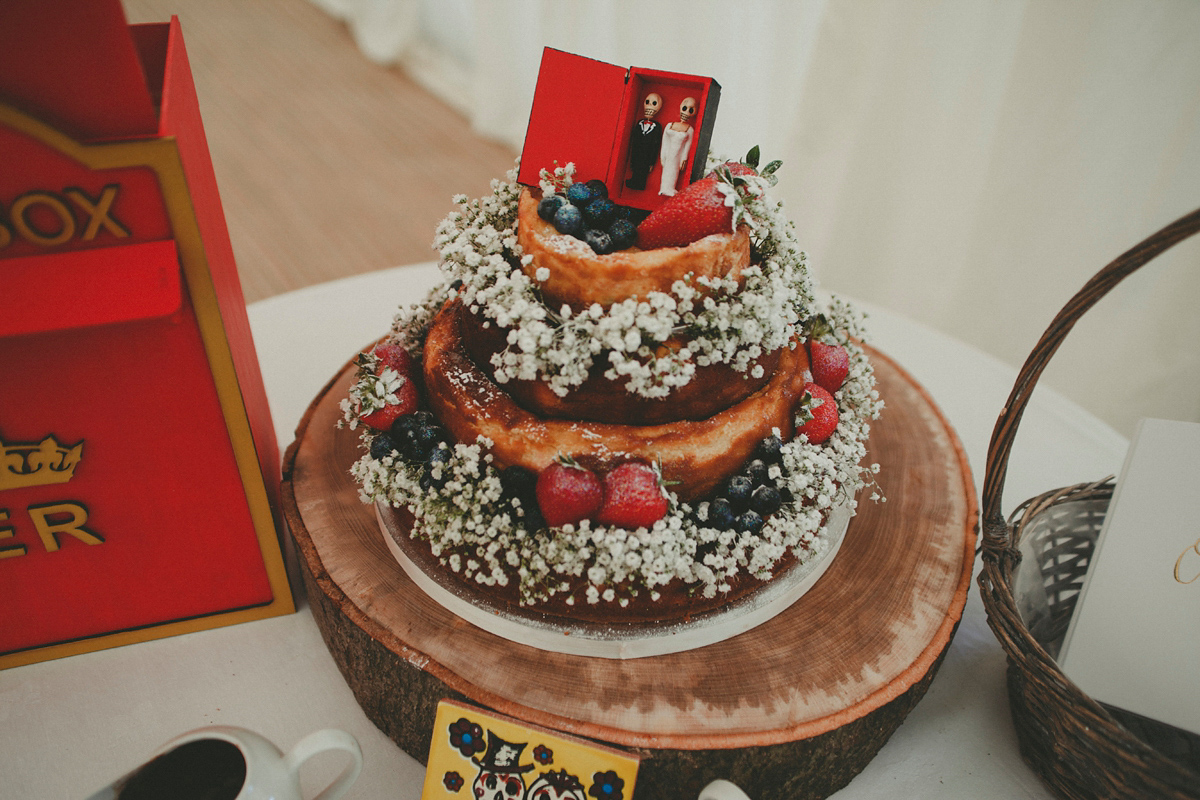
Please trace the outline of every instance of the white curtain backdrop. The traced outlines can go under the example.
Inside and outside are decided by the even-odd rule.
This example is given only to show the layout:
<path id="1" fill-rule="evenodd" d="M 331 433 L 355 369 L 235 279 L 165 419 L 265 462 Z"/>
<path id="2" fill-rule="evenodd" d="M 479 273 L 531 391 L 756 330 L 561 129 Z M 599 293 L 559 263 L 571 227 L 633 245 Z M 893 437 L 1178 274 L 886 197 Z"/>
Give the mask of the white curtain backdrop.
<path id="1" fill-rule="evenodd" d="M 1023 361 L 1053 316 L 1096 270 L 1157 229 L 1200 206 L 1200 4 L 1191 0 L 686 0 L 675 2 L 529 0 L 315 0 L 346 21 L 369 58 L 399 65 L 467 115 L 478 132 L 521 148 L 543 45 L 614 63 L 712 76 L 723 86 L 712 149 L 736 157 L 758 143 L 766 160 L 783 159 L 779 191 L 823 288 L 883 305 L 968 342 L 1016 367 Z M 1200 241 L 1190 240 L 1139 271 L 1084 317 L 1041 379 L 1128 435 L 1141 415 L 1200 421 Z"/>

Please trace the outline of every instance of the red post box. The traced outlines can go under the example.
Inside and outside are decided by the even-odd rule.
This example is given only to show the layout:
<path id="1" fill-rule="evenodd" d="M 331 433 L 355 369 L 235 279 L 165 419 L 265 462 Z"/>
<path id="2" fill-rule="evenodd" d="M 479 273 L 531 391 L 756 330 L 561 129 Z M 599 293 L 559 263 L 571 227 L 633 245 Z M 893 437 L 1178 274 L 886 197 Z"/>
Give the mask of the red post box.
<path id="1" fill-rule="evenodd" d="M 0 668 L 293 611 L 274 507 L 280 477 L 277 447 L 178 21 L 127 27 L 118 1 L 79 3 L 65 0 L 11 0 L 0 7 Z"/>

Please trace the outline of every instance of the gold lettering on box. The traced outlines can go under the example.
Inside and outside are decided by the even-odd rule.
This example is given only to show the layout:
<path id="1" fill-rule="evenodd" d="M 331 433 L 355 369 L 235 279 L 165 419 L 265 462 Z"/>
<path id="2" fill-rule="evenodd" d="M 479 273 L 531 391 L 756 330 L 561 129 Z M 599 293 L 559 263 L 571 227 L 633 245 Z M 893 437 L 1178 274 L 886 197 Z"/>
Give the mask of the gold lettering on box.
<path id="1" fill-rule="evenodd" d="M 16 557 L 25 555 L 27 551 L 25 544 L 14 544 L 12 545 L 0 545 L 0 559 Z M 15 529 L 11 527 L 0 527 L 0 539 L 14 538 L 15 533 Z M 0 508 L 0 522 L 8 521 L 8 511 Z"/>
<path id="2" fill-rule="evenodd" d="M 1192 545 L 1184 549 L 1176 561 L 1174 568 L 1174 577 L 1177 582 L 1185 585 L 1193 583 L 1200 579 L 1200 539 L 1198 539 Z M 1193 553 L 1197 557 L 1194 559 L 1190 558 Z"/>
<path id="3" fill-rule="evenodd" d="M 13 201 L 10 211 L 10 220 L 18 235 L 29 242 L 46 247 L 52 247 L 66 243 L 74 237 L 76 227 L 74 216 L 64 202 L 51 192 L 35 191 L 22 195 Z M 58 218 L 60 225 L 57 232 L 38 230 L 29 219 L 29 211 L 40 206 L 44 207 Z"/>
<path id="4" fill-rule="evenodd" d="M 0 205 L 0 249 L 4 249 L 17 237 L 38 246 L 49 248 L 65 244 L 75 238 L 78 231 L 78 241 L 92 241 L 103 231 L 119 239 L 131 236 L 129 229 L 113 216 L 112 209 L 121 188 L 120 184 L 107 184 L 95 199 L 79 187 L 67 187 L 59 193 L 39 189 L 27 192 L 13 200 L 6 216 Z M 83 214 L 78 220 L 70 205 L 74 206 Z"/>
<path id="5" fill-rule="evenodd" d="M 110 215 L 110 210 L 119 190 L 119 186 L 111 183 L 103 189 L 99 199 L 93 200 L 78 188 L 66 188 L 63 193 L 90 217 L 80 238 L 84 241 L 89 241 L 95 238 L 101 225 L 110 233 L 118 238 L 127 238 L 130 232 Z"/>
<path id="6" fill-rule="evenodd" d="M 88 517 L 87 510 L 81 504 L 70 502 L 64 502 L 37 506 L 30 506 L 27 510 L 46 551 L 51 552 L 57 551 L 61 545 L 60 535 L 69 535 L 88 545 L 95 545 L 104 543 L 103 538 L 83 527 Z M 65 514 L 68 518 L 62 519 Z"/>

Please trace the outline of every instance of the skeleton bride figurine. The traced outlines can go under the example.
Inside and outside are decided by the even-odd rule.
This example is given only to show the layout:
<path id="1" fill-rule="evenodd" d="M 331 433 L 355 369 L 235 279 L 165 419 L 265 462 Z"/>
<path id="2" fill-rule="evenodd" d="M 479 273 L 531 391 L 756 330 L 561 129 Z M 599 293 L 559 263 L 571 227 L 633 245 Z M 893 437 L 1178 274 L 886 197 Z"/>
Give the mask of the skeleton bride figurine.
<path id="1" fill-rule="evenodd" d="M 687 158 L 693 137 L 693 128 L 688 122 L 696 114 L 697 102 L 693 97 L 687 97 L 680 104 L 680 120 L 664 126 L 660 155 L 662 168 L 659 195 L 675 196 L 679 172 Z"/>

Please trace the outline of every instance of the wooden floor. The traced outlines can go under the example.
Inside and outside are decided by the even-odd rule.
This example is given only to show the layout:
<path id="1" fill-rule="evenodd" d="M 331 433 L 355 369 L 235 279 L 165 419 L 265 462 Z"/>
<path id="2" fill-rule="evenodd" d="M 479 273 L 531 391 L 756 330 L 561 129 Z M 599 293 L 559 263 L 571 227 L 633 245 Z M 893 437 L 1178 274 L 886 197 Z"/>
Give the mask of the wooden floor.
<path id="1" fill-rule="evenodd" d="M 490 181 L 512 167 L 515 152 L 474 135 L 464 118 L 414 84 L 399 71 L 372 64 L 360 54 L 344 26 L 304 0 L 124 0 L 129 22 L 161 22 L 179 16 L 197 87 L 205 128 L 247 302 L 331 279 L 434 258 L 431 243 L 437 223 L 454 207 L 450 197 L 460 192 L 474 197 L 486 192 Z"/>

